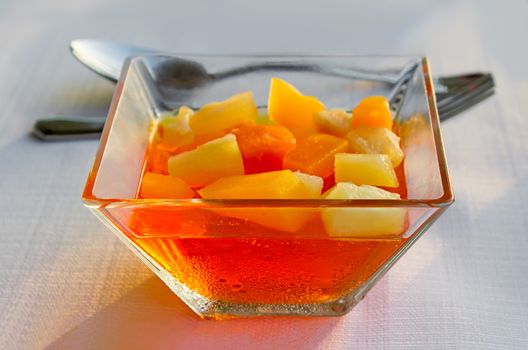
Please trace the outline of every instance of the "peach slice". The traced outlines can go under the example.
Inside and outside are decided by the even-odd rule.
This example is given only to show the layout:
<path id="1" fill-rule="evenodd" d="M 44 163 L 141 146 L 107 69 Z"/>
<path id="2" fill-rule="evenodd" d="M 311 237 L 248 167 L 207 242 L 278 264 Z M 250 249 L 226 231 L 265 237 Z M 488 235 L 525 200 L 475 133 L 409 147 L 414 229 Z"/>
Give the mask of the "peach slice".
<path id="1" fill-rule="evenodd" d="M 315 97 L 311 96 L 305 96 L 292 85 L 282 79 L 276 78 L 271 79 L 268 103 L 268 112 L 270 119 L 279 123 L 290 129 L 295 128 L 314 128 L 313 115 L 325 109 L 324 104 Z"/>
<path id="2" fill-rule="evenodd" d="M 335 136 L 324 134 L 313 134 L 299 141 L 296 148 L 286 154 L 283 163 L 283 168 L 290 169 L 296 171 L 298 170 L 304 173 L 318 176 L 324 179 L 330 176 L 334 173 L 334 154 L 341 152 L 346 152 L 348 145 L 346 140 Z"/>
<path id="3" fill-rule="evenodd" d="M 193 198 L 194 192 L 184 181 L 176 177 L 149 172 L 144 174 L 142 179 L 140 192 L 139 195 L 142 198 L 176 199 L 184 199 Z"/>
<path id="4" fill-rule="evenodd" d="M 383 127 L 392 130 L 393 121 L 392 118 L 392 114 L 390 110 L 389 102 L 385 96 L 369 96 L 360 101 L 360 103 L 356 106 L 352 112 L 352 128 L 365 127 Z"/>
<path id="5" fill-rule="evenodd" d="M 287 152 L 295 148 L 296 140 L 292 133 L 286 128 L 280 125 L 244 125 L 232 130 L 235 135 L 244 160 L 246 174 L 278 170 L 282 170 L 282 164 L 284 156 Z"/>

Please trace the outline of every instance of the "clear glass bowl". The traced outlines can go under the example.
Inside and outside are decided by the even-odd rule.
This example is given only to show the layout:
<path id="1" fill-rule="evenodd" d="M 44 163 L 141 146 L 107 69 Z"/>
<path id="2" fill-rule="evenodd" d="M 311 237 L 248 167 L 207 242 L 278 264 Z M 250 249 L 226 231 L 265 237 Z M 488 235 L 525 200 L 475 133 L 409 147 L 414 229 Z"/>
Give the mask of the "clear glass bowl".
<path id="1" fill-rule="evenodd" d="M 333 316 L 347 313 L 446 209 L 454 199 L 451 189 L 441 138 L 433 86 L 428 63 L 426 58 L 375 56 L 183 56 L 184 69 L 172 56 L 146 55 L 129 59 L 118 83 L 98 151 L 83 194 L 84 204 L 103 222 L 192 309 L 202 317 L 222 317 L 272 315 Z M 352 108 L 362 97 L 374 94 L 390 94 L 394 84 L 375 81 L 368 75 L 345 77 L 338 72 L 360 71 L 379 72 L 397 71 L 413 60 L 417 62 L 395 121 L 405 155 L 404 168 L 406 198 L 401 200 L 224 200 L 183 199 L 179 200 L 139 199 L 137 195 L 156 124 L 161 115 L 182 105 L 197 107 L 248 90 L 253 92 L 258 105 L 265 108 L 270 78 L 276 75 L 292 83 L 305 94 L 317 96 L 328 107 Z M 332 217 L 337 226 L 330 232 L 321 220 L 326 215 Z M 189 61 L 200 62 L 198 67 Z"/>

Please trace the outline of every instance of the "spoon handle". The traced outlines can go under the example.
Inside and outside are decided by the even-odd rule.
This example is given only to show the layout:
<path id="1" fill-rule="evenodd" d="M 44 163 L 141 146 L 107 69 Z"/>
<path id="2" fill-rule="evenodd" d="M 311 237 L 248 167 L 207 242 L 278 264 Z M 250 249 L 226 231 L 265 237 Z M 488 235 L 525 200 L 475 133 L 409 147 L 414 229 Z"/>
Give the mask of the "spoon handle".
<path id="1" fill-rule="evenodd" d="M 40 139 L 45 141 L 62 140 L 69 140 L 90 139 L 99 138 L 104 126 L 106 118 L 104 117 L 78 117 L 54 117 L 36 120 L 32 131 L 33 135 Z"/>
<path id="2" fill-rule="evenodd" d="M 486 73 L 475 73 L 475 74 L 446 77 L 441 77 L 437 80 L 444 88 L 442 92 L 437 92 L 436 95 L 437 104 L 440 120 L 443 121 L 457 114 L 482 101 L 493 94 L 495 85 L 492 74 Z M 41 119 L 34 124 L 33 133 L 39 139 L 45 141 L 80 140 L 83 139 L 95 139 L 99 138 L 105 123 L 105 117 L 81 117 L 70 116 L 66 117 L 60 117 Z"/>

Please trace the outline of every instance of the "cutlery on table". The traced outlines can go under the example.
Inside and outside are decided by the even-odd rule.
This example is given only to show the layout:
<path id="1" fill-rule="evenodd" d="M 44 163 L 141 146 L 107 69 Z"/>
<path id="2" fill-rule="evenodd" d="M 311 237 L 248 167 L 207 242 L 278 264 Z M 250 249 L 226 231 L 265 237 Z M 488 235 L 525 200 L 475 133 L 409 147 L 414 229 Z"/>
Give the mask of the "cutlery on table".
<path id="1" fill-rule="evenodd" d="M 405 93 L 406 84 L 416 67 L 416 62 L 411 62 L 398 72 L 381 72 L 339 67 L 300 63 L 280 62 L 248 65 L 214 73 L 210 73 L 198 62 L 182 59 L 174 58 L 161 65 L 158 69 L 158 74 L 166 79 L 161 83 L 175 87 L 188 88 L 196 87 L 211 81 L 220 80 L 255 71 L 272 69 L 281 70 L 307 70 L 322 74 L 350 78 L 383 82 L 395 85 L 389 97 L 393 110 L 398 111 L 396 105 L 401 99 L 401 95 Z M 489 73 L 472 73 L 438 78 L 434 80 L 437 104 L 440 120 L 445 120 L 465 110 L 494 94 L 494 83 L 493 76 Z M 161 53 L 157 50 L 100 40 L 87 40 L 73 40 L 70 45 L 72 54 L 83 64 L 101 76 L 115 82 L 119 77 L 123 64 L 129 56 L 148 53 Z M 97 138 L 103 130 L 105 117 L 77 117 L 73 116 L 50 118 L 37 120 L 33 129 L 33 134 L 42 140 L 57 140 Z"/>

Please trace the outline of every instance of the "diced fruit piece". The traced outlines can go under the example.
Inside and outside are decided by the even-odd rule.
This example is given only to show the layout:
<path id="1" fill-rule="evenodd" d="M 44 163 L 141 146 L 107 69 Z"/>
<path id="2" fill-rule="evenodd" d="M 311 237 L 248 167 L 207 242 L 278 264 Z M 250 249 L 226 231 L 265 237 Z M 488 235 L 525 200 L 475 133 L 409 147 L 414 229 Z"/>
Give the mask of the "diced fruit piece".
<path id="1" fill-rule="evenodd" d="M 384 154 L 357 154 L 339 153 L 335 155 L 335 179 L 336 183 L 343 182 L 351 182 L 358 185 L 368 185 L 390 187 L 399 187 L 398 180 L 389 157 Z"/>
<path id="2" fill-rule="evenodd" d="M 324 104 L 315 97 L 311 96 L 305 96 L 292 85 L 282 79 L 276 78 L 271 79 L 268 103 L 268 112 L 270 119 L 276 121 L 290 129 L 295 128 L 309 128 L 314 126 L 313 119 L 314 114 L 324 110 Z"/>
<path id="3" fill-rule="evenodd" d="M 352 113 L 352 128 L 365 127 L 383 127 L 392 130 L 392 112 L 391 114 L 389 103 L 386 97 L 382 96 L 370 96 L 363 99 L 354 109 Z"/>
<path id="4" fill-rule="evenodd" d="M 221 136 L 235 127 L 246 123 L 255 124 L 258 117 L 258 111 L 253 96 L 252 92 L 245 92 L 233 96 L 221 102 L 213 102 L 204 106 L 191 117 L 189 121 L 190 127 L 196 136 L 210 135 Z"/>
<path id="5" fill-rule="evenodd" d="M 317 176 L 305 174 L 301 172 L 297 171 L 294 173 L 300 181 L 298 190 L 295 190 L 291 198 L 303 198 L 316 199 L 320 197 L 322 192 L 323 184 L 323 179 Z"/>
<path id="6" fill-rule="evenodd" d="M 335 136 L 324 134 L 313 134 L 298 142 L 296 148 L 285 155 L 283 163 L 283 167 L 294 171 L 298 170 L 304 173 L 318 176 L 324 179 L 333 174 L 334 170 L 334 154 L 341 152 L 345 152 L 348 146 L 346 140 Z"/>
<path id="7" fill-rule="evenodd" d="M 270 172 L 240 176 L 234 176 L 222 178 L 198 191 L 201 196 L 206 199 L 303 199 L 316 198 L 320 193 L 322 185 L 322 180 L 305 174 L 294 173 L 288 170 Z M 242 207 L 244 208 L 212 209 L 215 213 L 223 216 L 232 217 L 253 222 L 274 229 L 289 232 L 294 232 L 298 230 L 314 217 L 315 213 L 312 208 L 260 208 Z"/>
<path id="8" fill-rule="evenodd" d="M 288 130 L 290 130 L 296 139 L 297 143 L 298 143 L 302 140 L 308 138 L 308 137 L 317 133 L 314 129 L 310 128 L 291 128 Z"/>
<path id="9" fill-rule="evenodd" d="M 322 220 L 327 233 L 331 236 L 340 237 L 375 238 L 391 238 L 399 236 L 404 232 L 405 226 L 405 209 L 399 208 L 381 208 L 373 207 L 371 208 L 330 208 L 322 209 Z M 325 195 L 325 199 L 378 199 L 399 200 L 400 196 L 369 185 L 364 185 L 358 186 L 351 183 L 342 182 L 338 184 Z"/>
<path id="10" fill-rule="evenodd" d="M 180 153 L 168 159 L 168 169 L 169 175 L 181 178 L 192 187 L 202 187 L 222 177 L 244 174 L 244 169 L 242 157 L 237 143 L 236 138 L 233 134 L 228 134 L 220 138 L 208 142 L 191 151 Z"/>
<path id="11" fill-rule="evenodd" d="M 400 147 L 400 140 L 398 136 L 391 131 L 385 128 L 357 128 L 348 133 L 347 138 L 349 145 L 349 151 L 354 153 L 377 154 L 386 154 L 391 160 L 393 168 L 395 168 L 402 162 L 404 155 L 402 150 Z"/>
<path id="12" fill-rule="evenodd" d="M 152 172 L 168 175 L 168 170 L 167 166 L 168 164 L 168 160 L 172 155 L 172 153 L 164 147 L 158 143 L 154 143 L 151 148 L 149 152 L 147 164 L 147 171 Z"/>
<path id="13" fill-rule="evenodd" d="M 316 130 L 322 133 L 326 133 L 334 135 L 340 137 L 345 137 L 351 128 L 351 116 L 345 111 L 341 109 L 333 109 L 331 110 L 324 110 L 319 112 L 314 115 L 314 119 Z"/>
<path id="14" fill-rule="evenodd" d="M 284 127 L 279 125 L 245 125 L 233 130 L 237 140 L 244 162 L 246 174 L 278 170 L 282 169 L 282 162 L 285 154 L 289 151 L 295 148 L 296 140 L 292 133 Z"/>
<path id="15" fill-rule="evenodd" d="M 167 116 L 162 118 L 160 122 L 161 136 L 160 146 L 170 149 L 176 149 L 182 146 L 194 143 L 194 135 L 189 125 L 189 120 L 194 112 L 189 108 L 183 105 L 176 116 Z"/>
<path id="16" fill-rule="evenodd" d="M 180 199 L 192 198 L 194 195 L 194 191 L 182 180 L 176 177 L 149 172 L 144 174 L 141 185 L 140 194 L 140 198 Z"/>
<path id="17" fill-rule="evenodd" d="M 256 174 L 224 177 L 219 179 L 198 191 L 201 196 L 206 199 L 288 199 L 299 184 L 299 179 L 294 173 L 289 170 L 276 171 Z"/>

